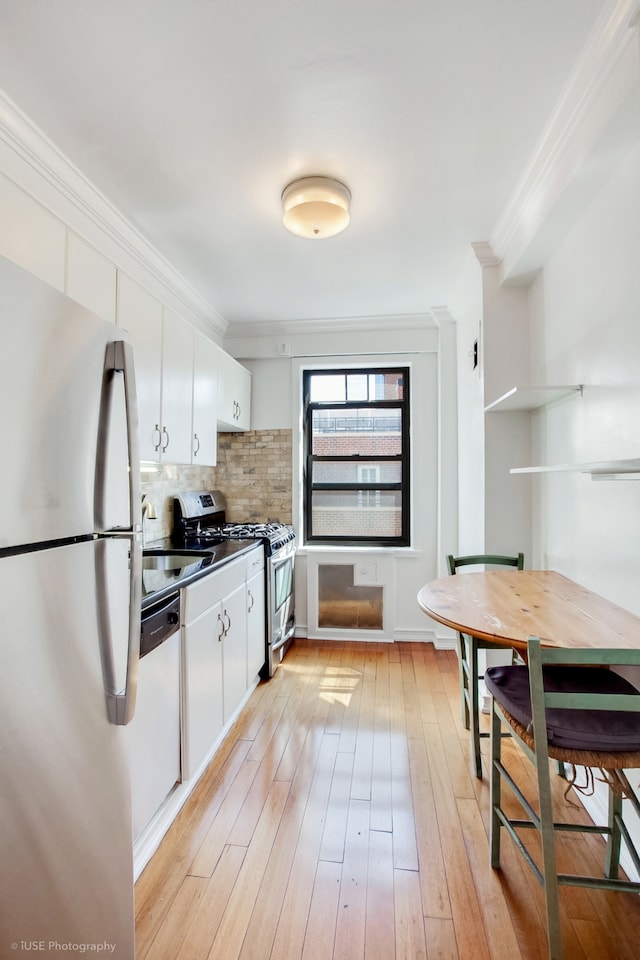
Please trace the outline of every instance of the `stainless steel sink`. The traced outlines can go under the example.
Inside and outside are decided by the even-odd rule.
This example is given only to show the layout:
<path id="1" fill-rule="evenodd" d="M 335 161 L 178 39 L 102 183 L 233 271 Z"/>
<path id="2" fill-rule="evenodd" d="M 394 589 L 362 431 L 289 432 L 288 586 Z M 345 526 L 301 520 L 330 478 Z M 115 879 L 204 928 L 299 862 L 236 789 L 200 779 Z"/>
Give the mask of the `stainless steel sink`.
<path id="1" fill-rule="evenodd" d="M 212 559 L 211 551 L 201 551 L 195 550 L 191 551 L 179 550 L 144 550 L 142 559 L 143 569 L 152 570 L 173 570 L 180 569 L 199 562 L 206 558 Z"/>

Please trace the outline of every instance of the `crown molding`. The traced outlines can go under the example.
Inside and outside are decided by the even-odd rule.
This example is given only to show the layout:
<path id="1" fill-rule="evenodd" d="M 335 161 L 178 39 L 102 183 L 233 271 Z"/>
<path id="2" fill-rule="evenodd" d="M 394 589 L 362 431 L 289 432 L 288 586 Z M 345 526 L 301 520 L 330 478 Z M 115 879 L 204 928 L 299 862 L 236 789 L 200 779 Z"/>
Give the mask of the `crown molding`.
<path id="1" fill-rule="evenodd" d="M 448 307 L 444 306 L 435 306 L 431 308 L 431 315 L 434 323 L 439 329 L 449 324 L 455 324 L 455 319 L 450 312 Z"/>
<path id="2" fill-rule="evenodd" d="M 156 287 L 167 292 L 170 302 L 184 309 L 198 321 L 198 325 L 223 338 L 227 328 L 226 321 L 171 264 L 149 242 L 25 114 L 0 90 L 0 168 L 21 187 L 26 190 L 63 222 L 99 248 L 119 267 L 135 276 L 148 286 L 150 278 Z"/>
<path id="3" fill-rule="evenodd" d="M 481 242 L 472 242 L 471 245 L 477 259 L 481 267 L 493 267 L 498 266 L 500 262 L 499 258 L 495 255 L 489 242 L 483 241 Z"/>
<path id="4" fill-rule="evenodd" d="M 386 332 L 394 328 L 423 330 L 429 328 L 433 328 L 436 322 L 431 311 L 423 314 L 393 315 L 347 318 L 320 318 L 308 320 L 294 320 L 263 322 L 229 322 L 226 337 L 231 339 L 266 338 L 324 333 L 347 333 Z"/>
<path id="5" fill-rule="evenodd" d="M 523 177 L 491 235 L 490 246 L 501 266 L 501 280 L 521 282 L 541 267 L 608 177 L 640 140 L 640 42 L 639 38 L 640 0 L 607 0 L 562 94 L 548 121 Z"/>

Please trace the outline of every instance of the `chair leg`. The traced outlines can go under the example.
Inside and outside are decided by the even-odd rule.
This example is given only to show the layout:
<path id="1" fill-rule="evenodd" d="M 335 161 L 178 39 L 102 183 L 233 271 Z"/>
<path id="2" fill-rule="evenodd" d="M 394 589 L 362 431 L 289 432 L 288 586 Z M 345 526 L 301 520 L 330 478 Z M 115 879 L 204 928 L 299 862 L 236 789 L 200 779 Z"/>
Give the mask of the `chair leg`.
<path id="1" fill-rule="evenodd" d="M 479 710 L 479 694 L 478 647 L 476 639 L 469 636 L 468 641 L 470 675 L 469 680 L 469 706 L 473 761 L 476 777 L 482 779 L 482 769 L 480 743 Z"/>
<path id="2" fill-rule="evenodd" d="M 469 729 L 470 725 L 469 700 L 470 671 L 468 650 L 466 637 L 461 633 L 458 634 L 459 654 L 459 673 L 460 695 L 462 718 L 462 722 L 465 729 Z"/>
<path id="3" fill-rule="evenodd" d="M 605 876 L 610 879 L 617 879 L 621 845 L 621 833 L 619 825 L 619 819 L 622 815 L 622 797 L 609 786 L 608 793 L 608 824 L 610 831 L 607 840 L 605 859 Z"/>
<path id="4" fill-rule="evenodd" d="M 492 697 L 491 705 L 490 758 L 490 820 L 489 835 L 491 868 L 498 868 L 500 864 L 500 831 L 501 825 L 495 810 L 500 809 L 501 799 L 501 775 L 496 765 L 501 761 L 501 744 L 502 740 L 501 721 L 493 702 Z"/>
<path id="5" fill-rule="evenodd" d="M 549 765 L 546 753 L 539 752 L 535 758 L 539 794 L 540 814 L 540 829 L 542 845 L 542 855 L 545 899 L 547 919 L 547 929 L 550 960 L 562 960 L 563 956 L 559 903 L 559 887 L 557 873 L 553 811 Z"/>

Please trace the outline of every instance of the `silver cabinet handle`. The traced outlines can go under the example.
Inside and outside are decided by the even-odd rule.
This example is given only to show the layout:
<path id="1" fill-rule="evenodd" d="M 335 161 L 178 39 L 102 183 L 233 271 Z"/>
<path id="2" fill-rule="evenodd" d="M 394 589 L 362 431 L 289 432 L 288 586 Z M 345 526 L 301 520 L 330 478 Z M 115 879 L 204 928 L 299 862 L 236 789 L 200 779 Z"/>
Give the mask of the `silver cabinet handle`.
<path id="1" fill-rule="evenodd" d="M 169 433 L 164 425 L 162 428 L 162 433 L 166 438 L 166 443 L 161 447 L 161 451 L 163 454 L 167 450 L 170 440 Z"/>
<path id="2" fill-rule="evenodd" d="M 98 434 L 95 495 L 96 511 L 96 529 L 103 530 L 104 524 L 106 493 L 106 452 L 112 394 L 116 374 L 123 375 L 128 456 L 129 510 L 130 526 L 104 531 L 104 538 L 124 538 L 130 540 L 128 642 L 124 689 L 118 690 L 113 658 L 113 647 L 110 631 L 104 546 L 98 549 L 96 558 L 98 603 L 104 679 L 109 722 L 115 725 L 126 725 L 134 717 L 139 656 L 142 567 L 142 538 L 141 523 L 136 522 L 140 502 L 139 457 L 137 426 L 138 418 L 132 346 L 123 341 L 115 341 L 107 346 L 105 362 Z"/>
<path id="3" fill-rule="evenodd" d="M 224 615 L 228 622 L 228 624 L 225 629 L 225 634 L 226 636 L 231 628 L 231 620 L 227 610 L 225 608 Z"/>
<path id="4" fill-rule="evenodd" d="M 197 456 L 199 452 L 200 446 L 200 441 L 196 432 L 194 435 L 194 440 L 197 444 L 194 449 L 194 456 Z"/>
<path id="5" fill-rule="evenodd" d="M 248 590 L 248 597 L 250 601 L 250 605 L 249 605 L 248 610 L 249 614 L 252 610 L 254 605 L 254 598 L 252 593 L 251 590 Z"/>
<path id="6" fill-rule="evenodd" d="M 219 642 L 222 641 L 226 631 L 225 630 L 223 621 L 222 617 L 220 613 L 218 613 L 218 620 L 220 624 L 220 631 L 217 638 Z"/>
<path id="7" fill-rule="evenodd" d="M 159 424 L 156 423 L 154 427 L 153 434 L 157 433 L 158 438 L 157 443 L 153 444 L 156 451 L 160 450 L 162 439 L 162 432 L 160 428 Z"/>

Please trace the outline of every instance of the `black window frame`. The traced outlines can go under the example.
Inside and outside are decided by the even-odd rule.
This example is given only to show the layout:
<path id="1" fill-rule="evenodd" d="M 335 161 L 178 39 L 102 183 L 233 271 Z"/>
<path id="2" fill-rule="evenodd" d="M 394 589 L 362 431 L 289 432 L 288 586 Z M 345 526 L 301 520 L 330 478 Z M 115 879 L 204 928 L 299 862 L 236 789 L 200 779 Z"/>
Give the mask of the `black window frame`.
<path id="1" fill-rule="evenodd" d="M 303 470 L 304 544 L 355 547 L 367 545 L 392 548 L 410 545 L 410 455 L 410 367 L 403 364 L 382 366 L 364 366 L 337 368 L 308 368 L 303 370 Z M 338 408 L 342 410 L 385 409 L 399 410 L 401 414 L 401 453 L 387 456 L 383 455 L 325 456 L 313 454 L 313 412 L 325 408 Z M 401 495 L 401 532 L 399 536 L 360 536 L 351 534 L 340 536 L 313 535 L 312 530 L 312 505 L 313 493 L 318 490 L 349 491 L 368 493 L 372 491 L 399 491 Z M 402 399 L 390 400 L 310 401 L 310 387 L 312 377 L 324 375 L 329 377 L 353 375 L 384 376 L 394 372 L 402 373 L 403 381 Z M 346 483 L 312 482 L 314 462 L 350 462 L 361 465 L 371 462 L 387 461 L 401 464 L 401 474 L 399 482 L 356 482 Z"/>

